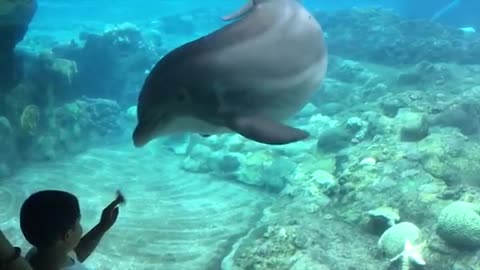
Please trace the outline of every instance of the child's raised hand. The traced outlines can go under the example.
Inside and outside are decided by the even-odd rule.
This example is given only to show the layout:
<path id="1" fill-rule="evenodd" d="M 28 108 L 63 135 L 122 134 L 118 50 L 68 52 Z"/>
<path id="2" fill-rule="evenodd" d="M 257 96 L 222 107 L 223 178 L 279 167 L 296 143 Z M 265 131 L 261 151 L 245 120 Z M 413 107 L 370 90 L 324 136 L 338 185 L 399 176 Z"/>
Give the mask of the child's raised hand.
<path id="1" fill-rule="evenodd" d="M 119 213 L 119 209 L 117 205 L 125 203 L 125 199 L 123 195 L 120 191 L 117 191 L 117 196 L 115 200 L 113 201 L 103 210 L 101 218 L 99 225 L 103 231 L 106 231 L 110 229 L 116 221 Z"/>

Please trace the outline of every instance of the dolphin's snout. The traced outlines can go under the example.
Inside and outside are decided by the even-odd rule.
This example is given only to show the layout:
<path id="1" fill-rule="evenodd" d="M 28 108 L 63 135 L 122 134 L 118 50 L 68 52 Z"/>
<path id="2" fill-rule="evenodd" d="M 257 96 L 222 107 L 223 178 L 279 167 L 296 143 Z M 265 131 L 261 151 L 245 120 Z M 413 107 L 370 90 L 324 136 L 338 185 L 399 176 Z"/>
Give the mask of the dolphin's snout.
<path id="1" fill-rule="evenodd" d="M 145 117 L 139 121 L 132 135 L 134 146 L 139 148 L 144 146 L 148 143 L 155 137 L 159 130 L 163 127 L 168 123 L 169 115 L 168 113 L 158 113 L 158 115 L 154 117 Z"/>
<path id="2" fill-rule="evenodd" d="M 144 146 L 148 143 L 150 139 L 146 136 L 145 132 L 141 130 L 141 125 L 137 125 L 137 126 L 134 131 L 132 136 L 133 142 L 135 147 L 140 148 Z"/>

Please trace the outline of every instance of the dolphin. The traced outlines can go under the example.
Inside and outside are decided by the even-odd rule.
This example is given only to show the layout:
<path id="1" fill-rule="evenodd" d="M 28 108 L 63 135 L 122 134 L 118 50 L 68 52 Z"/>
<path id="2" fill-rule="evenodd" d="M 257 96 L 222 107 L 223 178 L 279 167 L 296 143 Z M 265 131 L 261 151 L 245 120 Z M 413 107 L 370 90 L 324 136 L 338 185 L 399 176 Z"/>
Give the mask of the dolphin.
<path id="1" fill-rule="evenodd" d="M 232 22 L 209 34 L 178 47 L 161 58 L 147 76 L 139 95 L 137 107 L 137 125 L 132 136 L 135 147 L 142 147 L 157 137 L 178 133 L 196 133 L 206 137 L 213 134 L 236 133 L 250 140 L 269 145 L 279 145 L 291 143 L 306 139 L 310 136 L 306 131 L 281 123 L 303 108 L 321 84 L 327 70 L 327 51 L 321 26 L 298 0 L 250 0 L 244 7 L 231 15 L 223 16 L 224 20 Z"/>

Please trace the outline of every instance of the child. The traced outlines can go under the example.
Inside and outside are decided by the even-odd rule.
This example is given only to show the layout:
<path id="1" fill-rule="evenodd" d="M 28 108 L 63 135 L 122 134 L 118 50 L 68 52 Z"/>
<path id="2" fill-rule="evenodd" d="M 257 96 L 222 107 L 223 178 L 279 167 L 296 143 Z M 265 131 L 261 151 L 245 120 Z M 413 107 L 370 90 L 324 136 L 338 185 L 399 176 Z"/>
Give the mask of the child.
<path id="1" fill-rule="evenodd" d="M 36 270 L 86 270 L 87 268 L 82 264 L 89 256 L 97 246 L 102 237 L 114 224 L 118 216 L 119 210 L 117 206 L 124 202 L 124 197 L 119 193 L 114 201 L 103 210 L 100 221 L 95 227 L 82 237 L 82 229 L 80 221 L 81 217 L 78 199 L 73 195 L 67 192 L 54 190 L 46 190 L 32 194 L 23 204 L 21 208 L 20 219 L 21 229 L 26 239 L 34 248 L 27 254 L 27 258 L 32 266 Z"/>

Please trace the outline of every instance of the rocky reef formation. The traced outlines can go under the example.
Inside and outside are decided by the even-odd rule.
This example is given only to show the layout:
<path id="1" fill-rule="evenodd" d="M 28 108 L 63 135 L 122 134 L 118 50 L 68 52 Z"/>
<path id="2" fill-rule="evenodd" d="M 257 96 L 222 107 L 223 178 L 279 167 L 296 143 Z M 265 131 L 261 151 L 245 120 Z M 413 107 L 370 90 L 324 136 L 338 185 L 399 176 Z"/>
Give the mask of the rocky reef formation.
<path id="1" fill-rule="evenodd" d="M 37 9 L 37 2 L 34 0 L 21 0 L 19 1 L 4 1 L 0 2 L 0 85 L 0 93 L 2 88 L 3 87 L 10 86 L 20 79 L 21 75 L 22 67 L 21 59 L 15 55 L 14 51 L 15 47 L 24 37 L 27 32 L 30 23 Z"/>
<path id="2" fill-rule="evenodd" d="M 145 73 L 158 56 L 143 38 L 138 28 L 130 23 L 108 29 L 102 34 L 81 34 L 83 45 L 75 43 L 60 45 L 47 51 L 43 50 L 38 53 L 24 53 L 22 70 L 23 76 L 13 84 L 1 86 L 0 95 L 0 119 L 2 119 L 2 144 L 9 145 L 0 154 L 0 164 L 4 176 L 13 173 L 18 166 L 26 162 L 50 160 L 69 154 L 74 154 L 100 143 L 112 143 L 127 134 L 127 108 L 135 99 Z"/>
<path id="3" fill-rule="evenodd" d="M 428 21 L 414 20 L 407 20 L 393 13 L 380 9 L 355 9 L 353 10 L 346 10 L 334 13 L 325 13 L 319 12 L 315 15 L 322 24 L 323 28 L 328 34 L 327 42 L 331 53 L 356 60 L 366 61 L 393 66 L 398 66 L 415 64 L 421 61 L 426 61 L 435 63 L 444 62 L 451 62 L 469 64 L 480 64 L 480 35 L 475 33 L 466 33 L 458 29 L 451 29 L 440 24 Z"/>
<path id="4" fill-rule="evenodd" d="M 79 73 L 72 79 L 72 91 L 76 93 L 81 93 L 88 96 L 102 98 L 113 99 L 124 105 L 130 105 L 133 100 L 136 100 L 136 96 L 139 87 L 143 82 L 145 75 L 163 51 L 161 40 L 157 39 L 155 43 L 144 38 L 139 28 L 132 24 L 127 23 L 116 26 L 113 26 L 105 30 L 103 34 L 85 33 L 80 34 L 80 45 L 75 41 L 69 44 L 59 46 L 52 49 L 54 55 L 75 62 Z"/>
<path id="5" fill-rule="evenodd" d="M 329 73 L 320 92 L 304 110 L 293 119 L 295 125 L 309 131 L 312 136 L 309 140 L 287 146 L 266 148 L 236 136 L 215 136 L 197 140 L 187 148 L 183 169 L 191 172 L 215 174 L 227 179 L 279 194 L 280 199 L 265 211 L 263 220 L 237 243 L 224 261 L 225 269 L 310 269 L 306 265 L 319 269 L 401 269 L 413 269 L 424 264 L 432 269 L 474 269 L 479 266 L 474 254 L 477 250 L 478 208 L 480 189 L 478 178 L 480 160 L 478 139 L 480 104 L 478 66 L 423 61 L 399 68 L 357 61 L 332 55 Z M 355 257 L 357 253 L 345 255 L 342 251 L 361 250 L 362 256 Z"/>
<path id="6" fill-rule="evenodd" d="M 3 1 L 0 4 L 0 31 L 2 38 L 0 42 L 0 51 L 4 52 L 9 51 L 9 52 L 13 51 L 17 43 L 22 41 L 28 29 L 28 27 L 37 9 L 37 2 L 34 0 L 22 0 L 18 1 Z"/>

